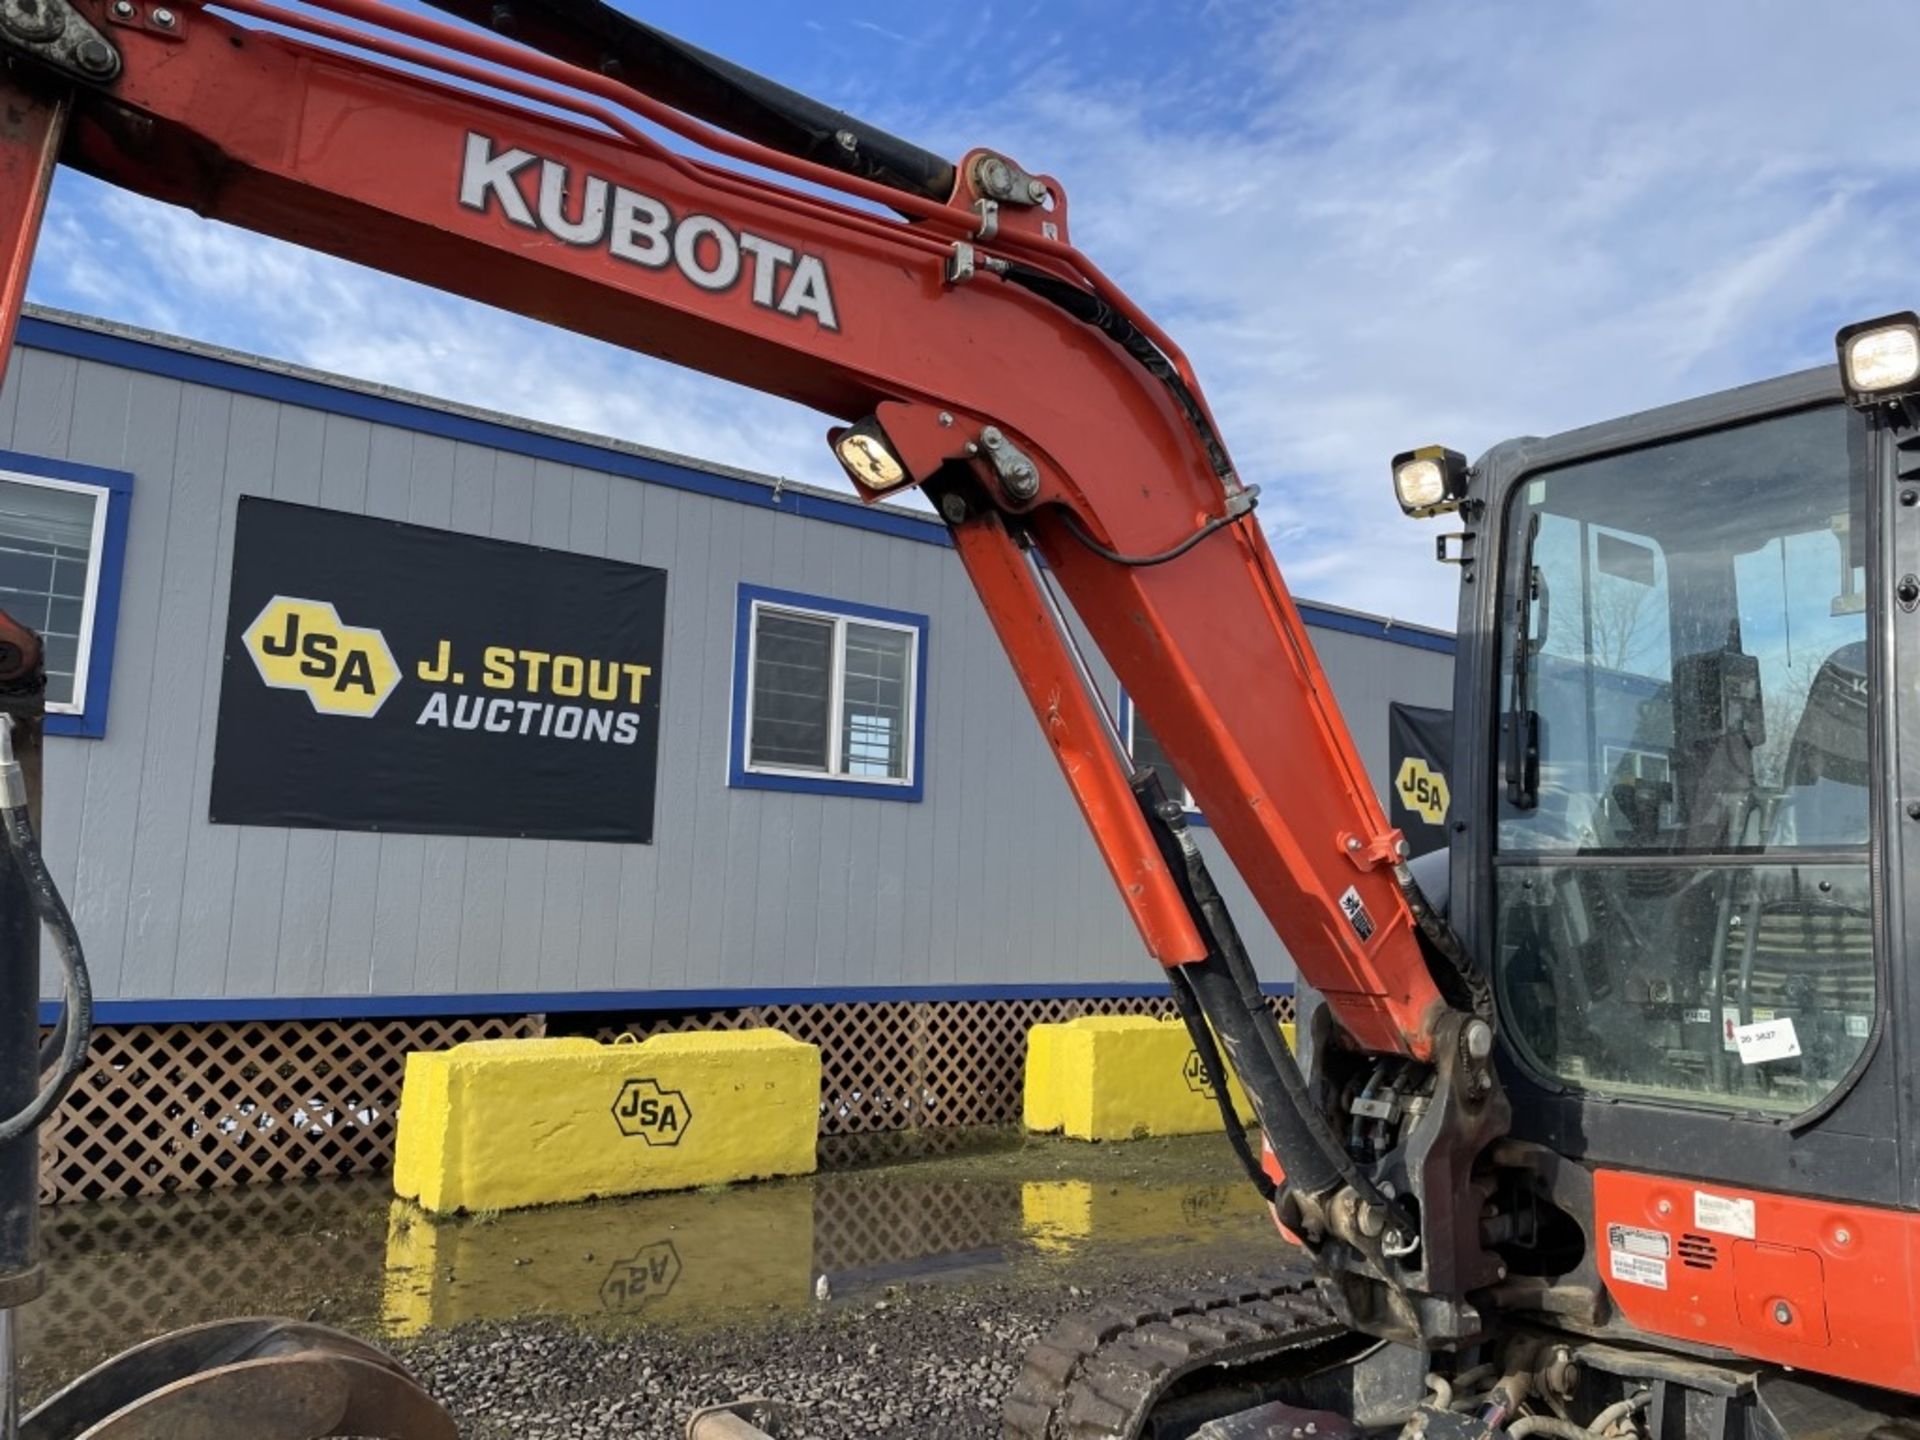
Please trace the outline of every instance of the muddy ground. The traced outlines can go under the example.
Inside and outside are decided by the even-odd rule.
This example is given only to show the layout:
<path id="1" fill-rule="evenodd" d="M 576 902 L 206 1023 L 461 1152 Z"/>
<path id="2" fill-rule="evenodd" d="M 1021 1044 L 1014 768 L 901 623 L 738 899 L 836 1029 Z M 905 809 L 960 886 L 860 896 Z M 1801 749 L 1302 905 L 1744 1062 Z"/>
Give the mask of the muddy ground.
<path id="1" fill-rule="evenodd" d="M 969 1152 L 932 1158 L 836 1156 L 838 1167 L 804 1180 L 438 1222 L 391 1202 L 383 1184 L 362 1182 L 48 1212 L 51 1293 L 23 1314 L 23 1376 L 33 1395 L 148 1334 L 225 1315 L 273 1313 L 310 1317 L 375 1339 L 401 1354 L 476 1440 L 677 1436 L 694 1405 L 758 1394 L 796 1403 L 806 1436 L 997 1436 L 999 1404 L 1027 1346 L 1055 1321 L 1081 1309 L 1150 1292 L 1199 1289 L 1287 1266 L 1290 1258 L 1218 1136 L 1104 1146 L 972 1135 Z"/>

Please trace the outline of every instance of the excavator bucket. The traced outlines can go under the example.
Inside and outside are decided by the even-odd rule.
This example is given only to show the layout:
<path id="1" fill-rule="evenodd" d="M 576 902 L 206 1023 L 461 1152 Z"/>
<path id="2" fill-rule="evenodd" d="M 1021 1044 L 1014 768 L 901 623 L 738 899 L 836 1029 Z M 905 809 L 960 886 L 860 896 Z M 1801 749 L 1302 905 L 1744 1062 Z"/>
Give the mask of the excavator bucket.
<path id="1" fill-rule="evenodd" d="M 318 1440 L 322 1437 L 364 1437 L 368 1440 L 458 1440 L 450 1415 L 395 1361 L 358 1339 L 327 1327 L 284 1319 L 254 1318 L 220 1321 L 175 1331 L 123 1352 L 65 1387 L 28 1415 L 21 1425 L 21 1440 L 264 1440 Z"/>

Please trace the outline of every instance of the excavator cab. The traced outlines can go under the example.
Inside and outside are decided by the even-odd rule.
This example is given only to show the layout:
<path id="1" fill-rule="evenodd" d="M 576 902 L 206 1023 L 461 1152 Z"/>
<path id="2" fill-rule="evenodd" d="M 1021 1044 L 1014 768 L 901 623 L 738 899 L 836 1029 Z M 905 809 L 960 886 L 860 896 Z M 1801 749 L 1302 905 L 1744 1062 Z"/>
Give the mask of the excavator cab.
<path id="1" fill-rule="evenodd" d="M 1877 1007 L 1869 903 L 1868 706 L 1831 703 L 1852 684 L 1865 689 L 1866 609 L 1833 601 L 1864 587 L 1865 488 L 1847 441 L 1856 413 L 1836 402 L 1548 467 L 1531 467 L 1505 495 L 1499 526 L 1516 599 L 1492 636 L 1478 637 L 1501 691 L 1500 733 L 1506 741 L 1485 852 L 1491 966 L 1515 1063 L 1547 1083 L 1600 1096 L 1796 1114 L 1834 1094 L 1865 1053 Z M 1772 1058 L 1743 1060 L 1740 1037 L 1757 1024 L 1778 1026 Z M 1510 737 L 1531 737 L 1522 758 Z"/>
<path id="2" fill-rule="evenodd" d="M 1491 991 L 1498 1087 L 1511 1115 L 1474 1164 L 1480 1240 L 1498 1259 L 1497 1279 L 1465 1289 L 1481 1328 L 1450 1343 L 1404 1337 L 1316 1369 L 1311 1346 L 1269 1350 L 1238 1382 L 1266 1402 L 1183 1429 L 1203 1398 L 1171 1380 L 1143 1423 L 1085 1434 L 1299 1435 L 1331 1413 L 1363 1432 L 1407 1435 L 1856 1436 L 1907 1434 L 1920 1384 L 1920 1325 L 1910 1248 L 1920 1235 L 1920 1155 L 1901 1113 L 1916 1076 L 1903 1036 L 1918 1002 L 1904 974 L 1919 862 L 1906 858 L 1920 800 L 1910 756 L 1920 752 L 1915 616 L 1920 601 L 1920 327 L 1907 315 L 1841 332 L 1842 363 L 1542 439 L 1506 441 L 1474 461 L 1435 445 L 1394 458 L 1394 488 L 1410 517 L 1456 516 L 1439 556 L 1461 568 L 1446 864 L 1413 868 Z M 1388 1165 L 1412 1126 L 1339 1066 L 1339 1023 L 1315 1013 L 1315 1098 L 1347 1131 L 1355 1161 Z M 1077 1376 L 1149 1369 L 1136 1337 L 1077 1360 Z M 1323 1260 L 1318 1294 L 1351 1327 L 1362 1319 Z M 1161 1318 L 1162 1328 L 1225 1323 L 1206 1311 Z M 1863 335 L 1880 368 L 1847 363 Z M 1062 1356 L 1043 1347 L 1028 1391 Z"/>
<path id="3" fill-rule="evenodd" d="M 1544 439 L 1513 439 L 1450 473 L 1437 447 L 1396 459 L 1395 486 L 1409 515 L 1458 513 L 1461 572 L 1447 917 L 1491 982 L 1499 1021 L 1496 1054 L 1512 1124 L 1495 1151 L 1508 1278 L 1493 1292 L 1507 1324 L 1527 1313 L 1584 1345 L 1667 1346 L 1693 1359 L 1692 1387 L 1715 1365 L 1742 1376 L 1717 1423 L 1728 1433 L 1870 1433 L 1920 1391 L 1920 1332 L 1907 1247 L 1920 1230 L 1920 1168 L 1902 1097 L 1913 1089 L 1910 897 L 1920 874 L 1908 834 L 1920 812 L 1911 760 L 1920 731 L 1913 613 L 1920 604 L 1920 332 L 1909 315 L 1842 330 L 1841 363 Z M 1641 1425 L 1656 1436 L 1683 1422 L 1664 1383 L 1647 1378 Z"/>

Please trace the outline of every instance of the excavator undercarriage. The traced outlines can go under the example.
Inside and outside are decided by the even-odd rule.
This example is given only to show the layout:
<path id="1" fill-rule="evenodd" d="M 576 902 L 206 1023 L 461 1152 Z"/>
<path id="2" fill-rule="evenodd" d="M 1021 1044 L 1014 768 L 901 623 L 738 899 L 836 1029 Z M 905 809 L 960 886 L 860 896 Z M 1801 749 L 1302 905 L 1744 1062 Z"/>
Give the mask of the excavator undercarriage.
<path id="1" fill-rule="evenodd" d="M 1587 1339 L 1553 1327 L 1503 1328 L 1503 1339 L 1443 1357 L 1355 1332 L 1319 1303 L 1312 1281 L 1296 1275 L 1208 1294 L 1171 1297 L 1069 1319 L 1035 1346 L 1003 1409 L 1006 1440 L 1348 1440 L 1362 1436 L 1441 1440 L 1542 1436 L 1557 1440 L 1654 1440 L 1706 1436 L 1719 1440 L 1805 1440 L 1809 1437 L 1896 1438 L 1920 1432 L 1920 1410 L 1903 1397 L 1833 1385 L 1730 1357 L 1715 1359 Z"/>

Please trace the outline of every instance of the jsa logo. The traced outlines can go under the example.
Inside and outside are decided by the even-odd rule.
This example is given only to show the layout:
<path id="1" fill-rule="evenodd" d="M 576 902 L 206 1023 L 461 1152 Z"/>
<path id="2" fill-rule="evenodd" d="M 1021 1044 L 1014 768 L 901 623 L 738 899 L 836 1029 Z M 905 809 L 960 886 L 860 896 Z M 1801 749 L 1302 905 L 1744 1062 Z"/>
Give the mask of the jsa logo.
<path id="1" fill-rule="evenodd" d="M 1419 814 L 1427 823 L 1437 825 L 1444 821 L 1450 804 L 1450 790 L 1444 775 L 1434 770 L 1421 757 L 1409 756 L 1404 760 L 1397 776 L 1395 786 L 1405 807 Z"/>
<path id="2" fill-rule="evenodd" d="M 325 714 L 369 718 L 376 714 L 400 681 L 400 670 L 380 630 L 345 625 L 331 603 L 276 595 L 244 632 L 244 644 L 268 687 L 304 691 L 316 711 Z"/>
<path id="3" fill-rule="evenodd" d="M 651 1076 L 626 1079 L 613 1104 L 612 1113 L 622 1133 L 627 1136 L 642 1138 L 648 1146 L 677 1146 L 691 1122 L 691 1109 L 682 1092 L 663 1087 Z"/>

